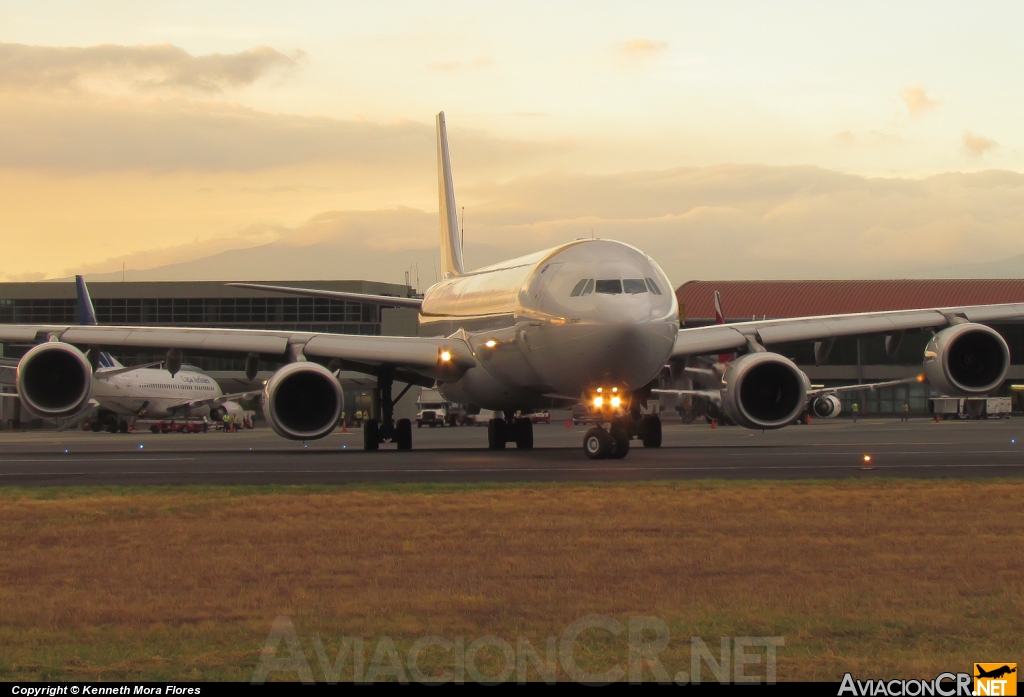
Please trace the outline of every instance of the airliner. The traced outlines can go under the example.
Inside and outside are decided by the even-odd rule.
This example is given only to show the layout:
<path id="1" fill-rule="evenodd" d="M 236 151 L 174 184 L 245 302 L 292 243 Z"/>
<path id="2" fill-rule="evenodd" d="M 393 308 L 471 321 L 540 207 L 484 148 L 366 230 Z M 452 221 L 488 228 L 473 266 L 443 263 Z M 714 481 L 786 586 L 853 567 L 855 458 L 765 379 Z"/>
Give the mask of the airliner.
<path id="1" fill-rule="evenodd" d="M 589 403 L 601 422 L 585 433 L 582 450 L 590 458 L 622 458 L 635 440 L 650 448 L 661 447 L 661 419 L 644 408 L 664 366 L 683 365 L 692 356 L 738 353 L 722 375 L 717 395 L 724 413 L 739 426 L 760 429 L 782 428 L 796 421 L 814 395 L 806 376 L 790 359 L 769 349 L 772 345 L 797 341 L 816 342 L 816 354 L 826 355 L 835 337 L 883 333 L 896 346 L 905 332 L 933 332 L 923 356 L 923 372 L 936 390 L 949 395 L 981 395 L 998 388 L 1006 376 L 1010 355 L 1005 339 L 983 323 L 1024 318 L 1024 303 L 936 308 L 767 320 L 682 329 L 672 283 L 654 259 L 634 246 L 608 239 L 582 239 L 473 271 L 464 267 L 444 112 L 436 117 L 441 279 L 420 298 L 403 298 L 254 284 L 230 284 L 293 295 L 330 298 L 418 310 L 418 337 L 355 336 L 313 332 L 176 327 L 0 325 L 0 341 L 35 344 L 18 363 L 17 384 L 25 408 L 42 416 L 67 417 L 85 408 L 92 396 L 94 369 L 85 351 L 124 347 L 204 355 L 245 357 L 253 373 L 264 359 L 282 363 L 262 389 L 262 408 L 271 427 L 284 438 L 305 440 L 325 437 L 335 429 L 345 405 L 336 370 L 356 371 L 375 377 L 373 416 L 363 428 L 363 447 L 371 452 L 390 442 L 400 450 L 412 449 L 411 421 L 394 418 L 393 382 L 438 388 L 447 400 L 496 411 L 486 430 L 490 449 L 534 447 L 529 410 Z"/>
<path id="2" fill-rule="evenodd" d="M 86 416 L 90 416 L 91 430 L 98 432 L 105 428 L 110 432 L 128 432 L 130 422 L 137 418 L 157 420 L 191 417 L 241 415 L 243 411 L 237 401 L 260 395 L 260 391 L 256 391 L 225 395 L 215 380 L 200 372 L 181 367 L 180 358 L 172 353 L 165 369 L 153 368 L 162 362 L 126 368 L 107 352 L 91 347 L 86 354 L 96 356 L 89 407 L 62 419 L 61 428 L 70 427 Z M 97 326 L 97 320 L 89 292 L 83 276 L 76 275 L 76 286 L 79 326 Z M 58 386 L 58 373 L 51 373 L 52 385 Z M 30 412 L 47 415 L 27 404 Z"/>

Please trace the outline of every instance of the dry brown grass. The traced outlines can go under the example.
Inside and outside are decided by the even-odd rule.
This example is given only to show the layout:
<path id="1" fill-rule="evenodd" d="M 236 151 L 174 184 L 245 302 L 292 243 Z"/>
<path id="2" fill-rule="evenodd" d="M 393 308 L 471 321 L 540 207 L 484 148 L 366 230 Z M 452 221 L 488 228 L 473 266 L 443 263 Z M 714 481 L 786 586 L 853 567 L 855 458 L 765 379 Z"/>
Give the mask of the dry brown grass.
<path id="1" fill-rule="evenodd" d="M 779 679 L 836 679 L 844 673 L 930 677 L 942 670 L 966 669 L 974 660 L 1013 660 L 1021 655 L 1024 576 L 1024 485 L 1016 482 L 899 482 L 888 483 L 551 485 L 438 491 L 322 489 L 265 493 L 218 489 L 81 492 L 49 499 L 28 491 L 0 496 L 0 678 L 196 678 L 249 679 L 275 615 L 291 615 L 318 678 L 322 675 L 309 641 L 317 634 L 335 648 L 343 635 L 392 636 L 402 648 L 424 635 L 527 637 L 538 647 L 582 615 L 654 615 L 668 620 L 674 641 L 663 655 L 670 672 L 689 668 L 689 636 L 698 634 L 715 647 L 720 636 L 767 635 L 786 637 L 779 655 Z M 625 664 L 621 647 L 595 639 L 589 648 L 595 665 Z"/>

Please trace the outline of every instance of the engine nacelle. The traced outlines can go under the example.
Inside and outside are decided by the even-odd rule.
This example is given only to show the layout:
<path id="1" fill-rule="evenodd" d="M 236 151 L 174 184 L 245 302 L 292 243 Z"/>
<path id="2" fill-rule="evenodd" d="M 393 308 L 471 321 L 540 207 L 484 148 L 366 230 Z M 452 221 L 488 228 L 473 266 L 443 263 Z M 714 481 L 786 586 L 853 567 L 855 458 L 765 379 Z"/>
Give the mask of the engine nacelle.
<path id="1" fill-rule="evenodd" d="M 951 396 L 968 396 L 988 394 L 998 388 L 1005 378 L 1010 362 L 1008 345 L 999 333 L 987 326 L 971 323 L 964 323 L 949 327 L 937 333 L 925 348 L 924 372 L 931 385 L 943 394 Z"/>
<path id="2" fill-rule="evenodd" d="M 87 408 L 92 394 L 93 370 L 88 358 L 74 346 L 57 341 L 51 341 L 34 347 L 26 353 L 19 363 L 17 371 L 17 390 L 23 406 L 31 413 L 41 418 L 69 418 L 77 415 Z"/>
<path id="3" fill-rule="evenodd" d="M 783 427 L 793 422 L 804 410 L 810 385 L 806 375 L 790 360 L 776 353 L 763 352 L 747 354 L 731 362 L 723 377 L 721 394 L 722 406 L 727 416 L 739 425 L 749 428 L 771 429 Z"/>
<path id="4" fill-rule="evenodd" d="M 263 411 L 268 422 L 278 435 L 295 440 L 311 440 L 325 437 L 336 428 L 344 408 L 344 397 L 340 384 L 333 374 L 321 365 L 310 362 L 296 362 L 282 367 L 267 381 L 262 398 Z"/>
<path id="5" fill-rule="evenodd" d="M 840 399 L 833 394 L 820 395 L 812 401 L 811 408 L 811 412 L 816 416 L 820 418 L 834 418 L 840 414 L 842 407 Z"/>

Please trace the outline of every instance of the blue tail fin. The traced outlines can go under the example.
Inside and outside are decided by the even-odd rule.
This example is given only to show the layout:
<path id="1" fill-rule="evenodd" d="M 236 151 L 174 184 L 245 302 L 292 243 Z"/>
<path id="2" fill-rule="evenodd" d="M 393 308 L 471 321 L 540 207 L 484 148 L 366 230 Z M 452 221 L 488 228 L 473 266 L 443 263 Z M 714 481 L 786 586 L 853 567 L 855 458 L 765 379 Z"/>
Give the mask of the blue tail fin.
<path id="1" fill-rule="evenodd" d="M 93 326 L 97 325 L 97 321 L 93 305 L 83 275 L 76 275 L 77 305 L 78 324 L 85 326 Z"/>
<path id="2" fill-rule="evenodd" d="M 94 326 L 98 324 L 95 312 L 87 286 L 82 275 L 76 275 L 77 309 L 78 321 L 80 325 L 87 326 Z M 123 367 L 120 363 L 113 358 L 109 353 L 101 352 L 99 355 L 98 367 L 103 368 Z"/>

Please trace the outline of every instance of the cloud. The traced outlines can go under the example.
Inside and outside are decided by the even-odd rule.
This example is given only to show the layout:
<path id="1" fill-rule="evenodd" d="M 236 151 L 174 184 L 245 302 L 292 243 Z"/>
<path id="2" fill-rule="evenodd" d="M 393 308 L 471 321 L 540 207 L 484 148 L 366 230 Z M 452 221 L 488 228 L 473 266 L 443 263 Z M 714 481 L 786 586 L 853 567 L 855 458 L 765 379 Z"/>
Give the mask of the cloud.
<path id="1" fill-rule="evenodd" d="M 362 121 L 268 113 L 234 104 L 176 98 L 142 100 L 91 95 L 48 97 L 16 95 L 0 100 L 0 167 L 81 172 L 132 170 L 166 171 L 172 169 L 214 170 L 247 170 L 318 162 L 340 162 L 370 170 L 393 170 L 425 165 L 428 171 L 435 156 L 434 125 L 407 121 L 384 124 Z M 453 140 L 453 156 L 468 168 L 513 163 L 559 151 L 558 145 L 495 138 L 473 130 L 462 130 Z"/>
<path id="2" fill-rule="evenodd" d="M 543 175 L 463 188 L 461 202 L 467 203 L 466 252 L 467 264 L 474 268 L 589 235 L 622 240 L 651 253 L 676 284 L 690 279 L 927 277 L 952 264 L 987 261 L 1023 252 L 1024 175 L 1005 171 L 938 175 L 925 179 L 869 178 L 809 167 L 725 165 L 603 175 Z M 410 263 L 419 263 L 424 286 L 433 281 L 431 260 L 436 258 L 436 210 L 398 208 L 372 211 L 328 211 L 295 226 L 275 226 L 273 243 L 138 274 L 134 278 L 360 278 L 399 282 Z M 106 270 L 120 268 L 112 261 Z"/>
<path id="3" fill-rule="evenodd" d="M 668 43 L 664 41 L 654 41 L 643 38 L 635 38 L 616 44 L 616 49 L 620 55 L 632 58 L 648 58 L 656 56 L 667 50 Z"/>
<path id="4" fill-rule="evenodd" d="M 836 139 L 840 142 L 845 145 L 849 145 L 853 143 L 856 139 L 855 135 L 851 130 L 846 130 L 835 135 Z"/>
<path id="5" fill-rule="evenodd" d="M 929 97 L 926 87 L 922 86 L 917 86 L 907 87 L 900 91 L 899 95 L 901 99 L 907 107 L 910 117 L 918 116 L 930 111 L 934 111 L 941 103 L 940 99 Z"/>
<path id="6" fill-rule="evenodd" d="M 489 56 L 478 56 L 468 63 L 464 63 L 460 61 L 434 62 L 430 63 L 427 67 L 431 70 L 439 72 L 454 72 L 466 67 L 470 67 L 476 69 L 486 68 L 494 64 L 494 60 Z"/>
<path id="7" fill-rule="evenodd" d="M 969 156 L 976 157 L 980 157 L 987 151 L 997 146 L 996 142 L 988 138 L 965 131 L 963 138 L 963 146 L 964 150 Z"/>
<path id="8" fill-rule="evenodd" d="M 185 90 L 211 94 L 251 84 L 275 70 L 295 68 L 304 55 L 300 51 L 290 56 L 266 46 L 259 46 L 234 54 L 214 54 L 195 56 L 172 44 L 128 46 L 110 44 L 87 47 L 55 47 L 0 43 L 0 89 L 10 91 L 50 91 L 91 89 L 107 83 L 148 91 L 164 89 Z"/>

